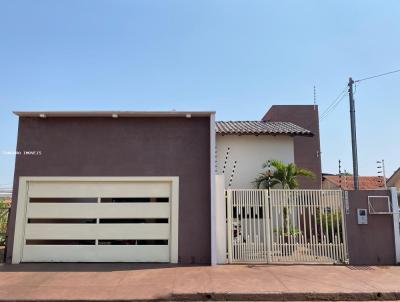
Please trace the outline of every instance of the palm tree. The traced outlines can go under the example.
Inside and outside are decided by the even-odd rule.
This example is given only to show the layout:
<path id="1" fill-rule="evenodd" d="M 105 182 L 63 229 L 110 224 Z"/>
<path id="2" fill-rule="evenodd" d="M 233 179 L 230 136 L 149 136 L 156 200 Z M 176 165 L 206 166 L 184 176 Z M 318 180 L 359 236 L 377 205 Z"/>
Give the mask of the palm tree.
<path id="1" fill-rule="evenodd" d="M 260 173 L 259 177 L 253 182 L 258 189 L 263 188 L 269 188 L 274 186 L 279 185 L 284 189 L 295 189 L 299 187 L 299 184 L 297 179 L 299 176 L 303 176 L 311 178 L 316 178 L 313 172 L 309 170 L 300 168 L 292 163 L 286 164 L 281 161 L 277 160 L 271 160 L 263 164 L 263 169 L 268 168 L 267 172 Z M 283 209 L 283 230 L 276 230 L 283 236 L 284 240 L 293 233 L 301 232 L 297 229 L 291 227 L 288 217 L 288 210 L 285 206 Z"/>
<path id="2" fill-rule="evenodd" d="M 299 187 L 298 176 L 303 176 L 311 178 L 316 178 L 313 172 L 309 170 L 300 168 L 292 163 L 286 164 L 281 161 L 277 160 L 271 160 L 271 161 L 264 163 L 263 166 L 264 169 L 270 166 L 273 168 L 272 171 L 267 171 L 262 173 L 257 177 L 253 183 L 255 184 L 256 188 L 268 188 L 273 187 L 280 184 L 283 189 L 295 189 Z"/>

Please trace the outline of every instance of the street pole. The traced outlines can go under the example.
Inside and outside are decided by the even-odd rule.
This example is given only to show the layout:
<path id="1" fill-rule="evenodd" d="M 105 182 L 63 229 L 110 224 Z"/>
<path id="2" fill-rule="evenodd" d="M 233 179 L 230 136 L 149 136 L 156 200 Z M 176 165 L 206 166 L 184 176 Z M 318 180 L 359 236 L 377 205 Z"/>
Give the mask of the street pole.
<path id="1" fill-rule="evenodd" d="M 352 146 L 353 168 L 354 188 L 355 190 L 359 190 L 359 183 L 358 166 L 357 145 L 356 132 L 355 111 L 355 106 L 353 94 L 353 86 L 354 82 L 352 78 L 350 76 L 348 85 L 349 89 L 348 90 L 349 94 L 350 110 L 351 132 Z"/>

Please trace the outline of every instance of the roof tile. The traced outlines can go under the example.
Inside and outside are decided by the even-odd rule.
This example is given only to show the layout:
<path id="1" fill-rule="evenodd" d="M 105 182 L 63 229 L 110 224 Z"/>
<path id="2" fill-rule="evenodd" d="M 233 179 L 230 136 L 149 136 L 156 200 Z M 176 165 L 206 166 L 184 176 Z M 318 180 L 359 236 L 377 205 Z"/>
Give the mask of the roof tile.
<path id="1" fill-rule="evenodd" d="M 290 122 L 274 122 L 252 121 L 216 121 L 216 130 L 218 134 L 225 135 L 295 135 L 312 136 L 313 134 L 308 130 Z"/>
<path id="2" fill-rule="evenodd" d="M 383 180 L 383 178 L 379 176 L 359 176 L 359 189 L 362 190 L 380 189 L 384 187 Z M 323 175 L 323 178 L 331 182 L 337 186 L 340 187 L 345 190 L 354 190 L 354 181 L 353 176 L 348 176 L 342 175 L 341 178 L 337 175 Z"/>

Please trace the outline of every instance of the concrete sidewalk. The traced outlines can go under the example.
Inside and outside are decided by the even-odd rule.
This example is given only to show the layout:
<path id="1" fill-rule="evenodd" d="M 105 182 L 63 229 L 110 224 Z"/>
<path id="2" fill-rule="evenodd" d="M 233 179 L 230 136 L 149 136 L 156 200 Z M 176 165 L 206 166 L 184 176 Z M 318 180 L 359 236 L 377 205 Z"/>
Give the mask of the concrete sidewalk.
<path id="1" fill-rule="evenodd" d="M 114 301 L 155 300 L 294 300 L 392 300 L 400 299 L 400 267 L 355 267 L 318 265 L 227 265 L 214 267 L 202 266 L 193 266 L 189 267 L 165 265 L 111 264 L 22 264 L 18 265 L 0 265 L 0 300 L 5 301 L 28 300 L 80 300 Z"/>

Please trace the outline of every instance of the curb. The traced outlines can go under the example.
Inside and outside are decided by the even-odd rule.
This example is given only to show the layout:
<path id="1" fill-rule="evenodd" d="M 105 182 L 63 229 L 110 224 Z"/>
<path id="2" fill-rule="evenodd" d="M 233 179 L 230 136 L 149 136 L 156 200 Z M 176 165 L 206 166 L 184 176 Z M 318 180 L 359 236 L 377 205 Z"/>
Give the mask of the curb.
<path id="1" fill-rule="evenodd" d="M 387 301 L 400 300 L 400 292 L 373 292 L 365 293 L 367 292 L 355 293 L 312 293 L 257 293 L 251 294 L 229 293 L 202 293 L 182 295 L 177 295 L 175 294 L 164 300 L 164 298 L 158 301 Z"/>
<path id="2" fill-rule="evenodd" d="M 86 301 L 95 302 L 135 302 L 144 301 L 148 302 L 185 301 L 389 301 L 400 300 L 400 292 L 372 292 L 368 293 L 364 292 L 358 293 L 314 293 L 256 293 L 252 294 L 230 293 L 205 293 L 183 294 L 173 294 L 169 296 L 151 299 L 118 299 L 114 300 L 110 299 L 48 299 L 37 300 L 27 299 L 13 299 L 9 300 L 0 298 L 0 302 L 33 302 L 47 302 L 51 301 L 64 302 L 82 302 Z"/>

